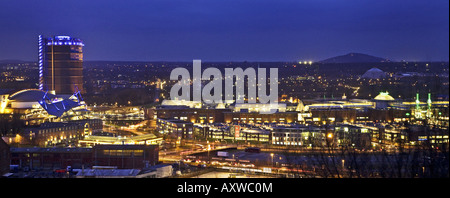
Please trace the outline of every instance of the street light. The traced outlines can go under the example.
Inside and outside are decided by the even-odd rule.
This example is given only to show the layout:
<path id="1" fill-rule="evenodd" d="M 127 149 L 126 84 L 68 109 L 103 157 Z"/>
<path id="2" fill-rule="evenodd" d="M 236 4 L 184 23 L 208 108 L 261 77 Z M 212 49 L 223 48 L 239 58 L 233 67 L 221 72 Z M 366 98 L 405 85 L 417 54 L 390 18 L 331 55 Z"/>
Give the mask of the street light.
<path id="1" fill-rule="evenodd" d="M 333 142 L 333 133 L 328 133 L 327 136 L 326 142 L 328 147 L 331 147 Z"/>
<path id="2" fill-rule="evenodd" d="M 271 158 L 271 166 L 273 166 L 273 159 L 274 153 L 272 153 L 270 154 Z"/>
<path id="3" fill-rule="evenodd" d="M 333 134 L 332 133 L 328 133 L 327 136 L 327 138 L 332 139 L 333 138 Z"/>

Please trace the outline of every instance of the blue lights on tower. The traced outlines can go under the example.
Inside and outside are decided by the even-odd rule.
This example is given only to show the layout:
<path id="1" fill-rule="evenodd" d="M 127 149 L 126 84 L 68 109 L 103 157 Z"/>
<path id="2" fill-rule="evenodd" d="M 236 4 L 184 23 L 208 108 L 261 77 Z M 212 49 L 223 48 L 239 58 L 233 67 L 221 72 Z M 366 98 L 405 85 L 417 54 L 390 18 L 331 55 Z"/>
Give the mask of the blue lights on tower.
<path id="1" fill-rule="evenodd" d="M 39 73 L 39 88 L 40 90 L 44 90 L 43 83 L 44 85 L 44 75 L 43 77 L 44 69 L 44 44 L 42 35 L 39 35 L 39 55 L 38 59 Z"/>
<path id="2" fill-rule="evenodd" d="M 84 44 L 81 40 L 76 38 L 72 38 L 69 36 L 55 36 L 55 37 L 47 39 L 47 46 L 56 45 L 73 45 L 84 46 Z"/>
<path id="3" fill-rule="evenodd" d="M 67 36 L 61 36 L 45 37 L 42 35 L 38 35 L 38 54 L 39 82 L 38 89 L 43 91 L 52 90 L 54 91 L 56 82 L 55 79 L 55 69 L 59 69 L 54 67 L 55 63 L 61 60 L 54 60 L 54 50 L 58 51 L 62 49 L 68 51 L 66 48 L 54 48 L 54 46 L 70 46 L 70 50 L 72 50 L 72 46 L 74 46 L 74 49 L 79 49 L 76 47 L 81 47 L 85 45 L 80 39 Z M 76 52 L 66 52 L 69 53 L 74 53 L 74 57 L 77 58 L 82 57 L 82 53 L 81 55 L 76 54 Z M 72 55 L 71 58 L 73 60 Z"/>

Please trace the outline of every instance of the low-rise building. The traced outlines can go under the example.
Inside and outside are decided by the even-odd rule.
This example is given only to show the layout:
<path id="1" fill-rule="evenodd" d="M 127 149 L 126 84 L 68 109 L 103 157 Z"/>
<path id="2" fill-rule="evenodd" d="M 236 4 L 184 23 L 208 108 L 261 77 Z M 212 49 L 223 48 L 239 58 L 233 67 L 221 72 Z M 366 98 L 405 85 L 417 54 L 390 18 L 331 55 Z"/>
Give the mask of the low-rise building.
<path id="1" fill-rule="evenodd" d="M 273 128 L 271 132 L 272 134 L 270 143 L 274 145 L 295 146 L 300 146 L 311 147 L 322 146 L 324 142 L 325 138 L 325 129 L 317 127 L 308 126 L 300 125 L 294 125 L 290 126 L 278 126 Z"/>
<path id="2" fill-rule="evenodd" d="M 95 167 L 88 169 L 77 169 L 76 172 L 75 178 L 165 178 L 173 176 L 173 170 L 172 165 L 168 164 L 158 164 L 153 166 L 142 169 L 119 169 L 116 167 L 108 167 L 110 166 L 102 167 Z"/>
<path id="3" fill-rule="evenodd" d="M 163 141 L 163 139 L 154 135 L 155 134 L 146 134 L 142 135 L 138 135 L 129 137 L 123 136 L 110 136 L 92 135 L 84 136 L 84 138 L 83 139 L 78 141 L 81 146 L 86 147 L 91 147 L 97 145 L 103 144 L 108 145 L 142 145 L 140 144 L 147 145 L 160 145 Z"/>
<path id="4" fill-rule="evenodd" d="M 274 123 L 294 123 L 298 121 L 298 112 L 278 112 L 271 114 L 267 114 L 255 112 L 224 112 L 224 121 L 225 123 L 246 124 L 251 124 Z"/>
<path id="5" fill-rule="evenodd" d="M 239 132 L 237 136 L 235 136 L 236 140 L 252 141 L 262 143 L 269 143 L 269 140 L 270 142 L 272 136 L 270 131 L 259 128 L 244 128 Z"/>
<path id="6" fill-rule="evenodd" d="M 224 122 L 224 112 L 228 112 L 232 111 L 228 109 L 200 108 L 190 108 L 187 106 L 160 106 L 155 109 L 156 113 L 153 114 L 158 118 L 167 119 L 176 119 L 193 123 L 197 123 L 204 124 L 211 123 Z"/>
<path id="7" fill-rule="evenodd" d="M 29 147 L 21 148 L 15 147 L 11 147 L 10 151 L 11 153 L 11 165 L 18 165 L 19 168 L 25 170 L 29 170 L 46 169 L 50 170 L 59 169 L 64 169 L 68 166 L 75 168 L 89 167 L 95 165 L 93 160 L 92 149 L 90 148 L 55 148 Z"/>
<path id="8" fill-rule="evenodd" d="M 361 149 L 369 149 L 374 145 L 370 144 L 372 143 L 372 138 L 374 135 L 373 130 L 369 128 L 350 125 L 339 125 L 334 127 L 334 135 L 337 142 L 337 145 L 343 147 L 351 147 Z"/>
<path id="9" fill-rule="evenodd" d="M 81 138 L 82 140 L 84 136 L 89 135 L 95 132 L 101 131 L 103 125 L 101 119 L 88 119 L 86 120 L 81 120 L 61 122 L 46 122 L 37 127 L 32 127 L 24 128 L 22 132 L 13 137 L 7 139 L 9 145 L 10 144 L 17 143 L 23 145 L 29 145 L 34 146 L 45 147 L 59 145 L 76 145 Z"/>
<path id="10" fill-rule="evenodd" d="M 193 123 L 191 122 L 175 119 L 166 119 L 158 118 L 157 123 L 157 130 L 162 134 L 167 135 L 170 137 L 178 139 L 192 139 L 193 137 Z"/>
<path id="11" fill-rule="evenodd" d="M 51 148 L 42 148 L 38 147 L 24 148 L 11 148 L 11 165 L 18 165 L 19 168 L 32 170 L 35 169 L 48 169 L 52 170 L 57 169 L 64 169 L 69 166 L 72 168 L 77 169 L 87 168 L 95 166 L 113 166 L 119 169 L 143 169 L 158 164 L 159 160 L 159 145 L 97 145 L 92 148 L 63 148 L 59 147 Z"/>
<path id="12" fill-rule="evenodd" d="M 435 127 L 422 126 L 416 125 L 412 125 L 414 126 L 409 126 L 407 130 L 403 130 L 399 136 L 404 140 L 407 139 L 407 141 L 402 143 L 406 143 L 412 145 L 419 145 L 427 147 L 437 148 L 442 147 L 440 148 L 448 147 L 449 141 L 449 133 L 448 129 L 442 129 Z"/>

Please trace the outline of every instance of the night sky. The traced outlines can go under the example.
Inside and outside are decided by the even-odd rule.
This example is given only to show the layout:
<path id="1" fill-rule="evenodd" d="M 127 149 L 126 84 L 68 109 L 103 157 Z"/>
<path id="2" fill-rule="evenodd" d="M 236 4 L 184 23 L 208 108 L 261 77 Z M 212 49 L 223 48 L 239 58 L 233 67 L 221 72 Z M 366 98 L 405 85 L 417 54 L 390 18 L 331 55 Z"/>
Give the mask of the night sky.
<path id="1" fill-rule="evenodd" d="M 119 1 L 107 0 L 0 0 L 0 60 L 13 59 L 37 61 L 37 41 L 39 33 L 46 36 L 59 35 L 68 35 L 82 39 L 85 43 L 84 52 L 84 60 L 151 61 L 191 61 L 196 58 L 208 61 L 287 61 L 307 60 L 318 61 L 331 57 L 354 52 L 364 53 L 393 60 L 424 61 L 449 61 L 449 0 L 443 0 L 210 0 L 123 0 Z"/>

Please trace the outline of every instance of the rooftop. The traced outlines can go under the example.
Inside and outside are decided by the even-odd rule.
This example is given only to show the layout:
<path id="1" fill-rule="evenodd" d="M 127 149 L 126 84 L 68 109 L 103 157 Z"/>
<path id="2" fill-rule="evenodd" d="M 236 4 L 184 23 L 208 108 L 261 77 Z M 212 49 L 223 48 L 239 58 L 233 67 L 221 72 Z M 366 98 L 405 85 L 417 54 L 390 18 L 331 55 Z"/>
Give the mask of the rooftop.
<path id="1" fill-rule="evenodd" d="M 58 96 L 48 93 L 46 95 L 46 92 L 38 89 L 25 89 L 16 92 L 10 95 L 9 98 L 10 100 L 26 102 L 35 102 L 40 101 L 44 98 L 45 94 L 48 98 L 52 99 L 57 97 Z"/>
<path id="2" fill-rule="evenodd" d="M 374 98 L 375 100 L 388 101 L 394 101 L 395 99 L 391 96 L 390 96 L 388 92 L 379 92 L 381 93 Z"/>
<path id="3" fill-rule="evenodd" d="M 383 71 L 377 68 L 371 68 L 371 69 L 365 72 L 361 77 L 364 78 L 374 79 L 378 79 L 386 77 L 386 73 Z"/>
<path id="4" fill-rule="evenodd" d="M 47 38 L 47 45 L 75 45 L 84 46 L 84 44 L 81 40 L 77 38 L 73 38 L 69 36 L 57 36 L 53 37 Z"/>
<path id="5" fill-rule="evenodd" d="M 82 148 L 78 147 L 72 148 L 65 148 L 59 147 L 49 148 L 35 147 L 21 148 L 15 147 L 11 147 L 10 149 L 11 153 L 70 153 L 90 153 L 92 150 L 92 148 Z"/>
<path id="6" fill-rule="evenodd" d="M 141 171 L 142 170 L 136 169 L 84 169 L 86 170 L 78 171 L 78 172 L 76 176 L 95 177 L 101 176 L 116 177 L 133 177 L 138 175 Z"/>

